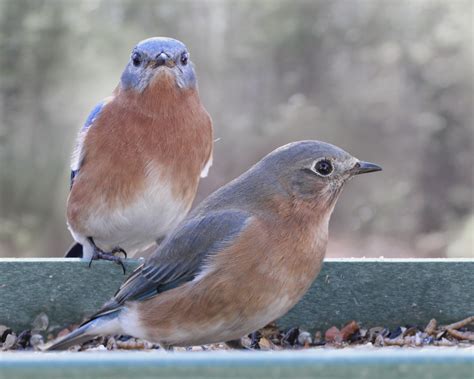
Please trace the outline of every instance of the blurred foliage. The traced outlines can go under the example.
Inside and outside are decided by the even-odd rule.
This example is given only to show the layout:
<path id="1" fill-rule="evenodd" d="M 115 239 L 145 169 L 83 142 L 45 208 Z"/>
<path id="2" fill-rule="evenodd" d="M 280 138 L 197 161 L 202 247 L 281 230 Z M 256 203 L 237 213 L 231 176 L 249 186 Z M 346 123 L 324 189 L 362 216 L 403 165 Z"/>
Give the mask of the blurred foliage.
<path id="1" fill-rule="evenodd" d="M 473 194 L 473 3 L 469 0 L 425 0 L 223 1 L 147 1 L 125 0 L 80 1 L 38 0 L 0 0 L 0 256 L 61 255 L 71 239 L 66 229 L 64 213 L 68 187 L 68 159 L 78 128 L 94 105 L 112 91 L 135 43 L 150 36 L 165 35 L 181 39 L 188 45 L 198 73 L 201 95 L 214 120 L 216 132 L 215 163 L 208 179 L 202 180 L 198 200 L 239 174 L 276 146 L 298 139 L 321 139 L 337 144 L 361 158 L 382 164 L 384 173 L 354 180 L 342 197 L 332 221 L 331 255 L 444 256 L 447 250 L 453 255 L 472 255 L 472 238 L 461 247 L 454 247 L 464 230 L 472 230 Z"/>

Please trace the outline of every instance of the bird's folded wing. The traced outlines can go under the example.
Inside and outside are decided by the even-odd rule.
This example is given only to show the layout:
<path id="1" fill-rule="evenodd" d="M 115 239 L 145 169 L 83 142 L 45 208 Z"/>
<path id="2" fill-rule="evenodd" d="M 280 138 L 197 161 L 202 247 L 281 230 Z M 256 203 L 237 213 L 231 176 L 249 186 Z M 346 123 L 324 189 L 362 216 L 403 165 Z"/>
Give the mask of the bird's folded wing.
<path id="1" fill-rule="evenodd" d="M 239 236 L 249 223 L 251 215 L 243 211 L 231 210 L 224 210 L 189 219 L 183 223 L 168 237 L 162 243 L 143 265 L 137 268 L 117 292 L 112 300 L 107 303 L 94 317 L 108 312 L 122 305 L 125 301 L 136 300 L 145 300 L 167 290 L 177 287 L 186 282 L 191 281 L 205 269 L 207 262 L 215 255 L 230 245 Z"/>
<path id="2" fill-rule="evenodd" d="M 96 121 L 105 105 L 109 101 L 109 97 L 97 105 L 91 112 L 88 117 L 86 121 L 79 132 L 76 140 L 76 144 L 74 149 L 71 162 L 71 166 L 70 187 L 72 188 L 73 183 L 75 178 L 78 174 L 82 163 L 84 158 L 84 153 L 83 146 L 85 138 L 90 127 L 93 126 L 95 121 Z"/>

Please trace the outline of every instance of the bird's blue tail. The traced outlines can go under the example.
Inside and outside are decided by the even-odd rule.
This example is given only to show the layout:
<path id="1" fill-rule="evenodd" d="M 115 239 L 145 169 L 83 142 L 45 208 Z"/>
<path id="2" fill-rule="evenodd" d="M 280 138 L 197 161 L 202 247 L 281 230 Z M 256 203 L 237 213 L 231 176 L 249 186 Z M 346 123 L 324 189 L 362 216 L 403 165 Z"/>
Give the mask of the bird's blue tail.
<path id="1" fill-rule="evenodd" d="M 52 342 L 52 344 L 45 346 L 44 351 L 55 350 L 65 350 L 72 346 L 81 344 L 101 335 L 117 334 L 120 333 L 120 329 L 118 321 L 118 316 L 122 310 L 119 309 L 86 322 L 78 328 L 64 337 Z"/>

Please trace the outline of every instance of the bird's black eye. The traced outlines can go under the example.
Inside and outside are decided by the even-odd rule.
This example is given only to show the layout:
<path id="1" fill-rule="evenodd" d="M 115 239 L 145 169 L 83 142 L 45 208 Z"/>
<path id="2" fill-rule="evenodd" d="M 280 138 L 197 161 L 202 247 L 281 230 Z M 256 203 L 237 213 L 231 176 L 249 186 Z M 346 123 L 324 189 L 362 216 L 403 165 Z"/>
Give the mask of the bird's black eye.
<path id="1" fill-rule="evenodd" d="M 141 56 L 138 52 L 134 52 L 131 57 L 132 62 L 135 67 L 139 66 L 141 62 Z"/>
<path id="2" fill-rule="evenodd" d="M 182 65 L 187 65 L 189 57 L 188 58 L 188 53 L 184 52 L 183 52 L 180 59 Z"/>
<path id="3" fill-rule="evenodd" d="M 322 159 L 322 160 L 317 161 L 314 166 L 314 170 L 320 175 L 326 177 L 324 176 L 329 176 L 333 171 L 333 167 L 332 162 L 326 159 Z"/>

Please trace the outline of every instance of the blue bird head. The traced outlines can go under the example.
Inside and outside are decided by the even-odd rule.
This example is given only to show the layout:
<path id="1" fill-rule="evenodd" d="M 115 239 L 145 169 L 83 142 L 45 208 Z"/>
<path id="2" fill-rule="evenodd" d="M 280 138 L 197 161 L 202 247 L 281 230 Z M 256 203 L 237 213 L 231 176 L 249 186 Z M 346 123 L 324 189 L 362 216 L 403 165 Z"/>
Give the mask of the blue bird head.
<path id="1" fill-rule="evenodd" d="M 153 80 L 161 75 L 165 72 L 173 74 L 176 80 L 177 86 L 182 89 L 188 89 L 196 87 L 196 78 L 193 64 L 189 58 L 189 53 L 185 45 L 181 42 L 175 39 L 163 37 L 154 37 L 141 41 L 136 45 L 131 54 L 130 59 L 121 77 L 121 86 L 125 89 L 132 89 L 141 92 L 150 85 Z"/>

